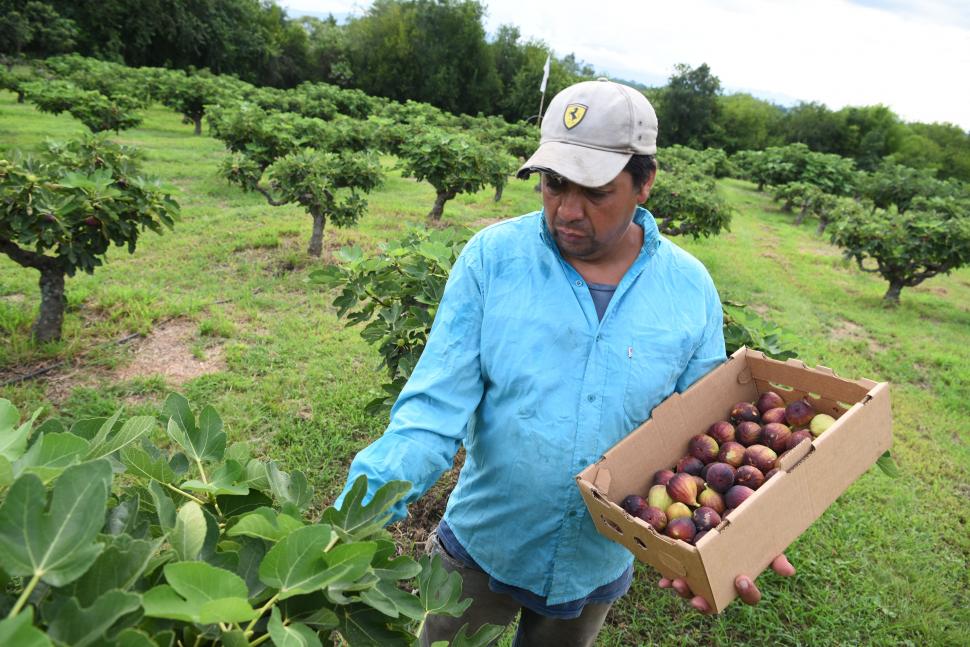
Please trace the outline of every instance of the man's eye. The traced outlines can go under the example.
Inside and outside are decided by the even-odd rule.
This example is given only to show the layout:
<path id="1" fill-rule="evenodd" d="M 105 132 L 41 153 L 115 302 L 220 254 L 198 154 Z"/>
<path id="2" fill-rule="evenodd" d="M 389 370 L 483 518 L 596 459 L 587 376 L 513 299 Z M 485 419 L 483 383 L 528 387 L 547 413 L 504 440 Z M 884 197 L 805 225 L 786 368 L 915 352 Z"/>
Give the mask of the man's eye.
<path id="1" fill-rule="evenodd" d="M 565 182 L 561 179 L 547 176 L 545 182 L 548 189 L 552 191 L 558 192 L 563 190 L 565 186 Z"/>
<path id="2" fill-rule="evenodd" d="M 588 198 L 592 200 L 597 200 L 605 198 L 608 194 L 604 191 L 594 190 L 590 189 L 586 189 L 585 192 Z"/>

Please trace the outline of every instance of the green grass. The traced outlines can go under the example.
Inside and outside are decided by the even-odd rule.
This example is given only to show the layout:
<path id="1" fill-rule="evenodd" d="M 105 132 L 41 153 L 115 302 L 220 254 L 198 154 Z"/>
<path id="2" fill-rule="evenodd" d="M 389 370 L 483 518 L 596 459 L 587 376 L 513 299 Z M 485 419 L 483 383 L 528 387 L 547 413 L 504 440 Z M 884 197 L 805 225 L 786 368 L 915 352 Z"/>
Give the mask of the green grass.
<path id="1" fill-rule="evenodd" d="M 970 462 L 970 268 L 903 290 L 901 307 L 889 311 L 880 306 L 886 283 L 843 263 L 836 249 L 813 235 L 814 222 L 798 226 L 748 183 L 724 180 L 720 189 L 738 211 L 730 232 L 713 239 L 676 241 L 707 264 L 724 298 L 747 303 L 792 333 L 804 362 L 828 366 L 845 376 L 892 381 L 895 452 L 903 476 L 893 481 L 874 469 L 863 476 L 787 552 L 800 573 L 788 580 L 767 573 L 759 581 L 766 598 L 756 609 L 735 603 L 718 617 L 701 617 L 655 584 L 656 573 L 639 565 L 634 589 L 610 612 L 601 645 L 728 644 L 965 644 L 970 628 L 968 588 Z M 262 198 L 229 186 L 217 173 L 222 144 L 206 136 L 195 137 L 175 113 L 158 108 L 147 111 L 144 125 L 115 138 L 144 150 L 146 170 L 176 187 L 183 214 L 173 233 L 144 235 L 134 256 L 113 248 L 104 268 L 67 280 L 69 306 L 62 341 L 37 348 L 27 338 L 38 303 L 37 274 L 0 257 L 0 372 L 4 378 L 63 360 L 64 364 L 42 378 L 3 387 L 1 395 L 26 411 L 44 405 L 46 414 L 74 419 L 107 414 L 122 405 L 131 413 L 154 411 L 171 387 L 161 365 L 143 375 L 121 376 L 143 342 L 112 343 L 130 334 L 164 330 L 176 323 L 189 332 L 179 347 L 158 361 L 171 361 L 177 350 L 193 361 L 218 360 L 216 368 L 177 387 L 197 404 L 212 403 L 224 417 L 231 440 L 247 440 L 288 469 L 303 468 L 316 489 L 317 508 L 327 504 L 341 487 L 353 454 L 382 432 L 385 421 L 362 413 L 382 381 L 377 353 L 335 317 L 331 295 L 304 283 L 308 272 L 320 265 L 305 254 L 312 222 L 298 207 L 269 207 Z M 355 243 L 369 249 L 423 221 L 435 198 L 431 186 L 401 178 L 387 158 L 388 182 L 369 197 L 370 211 L 356 229 L 326 228 L 327 249 Z M 63 139 L 84 131 L 72 118 L 43 115 L 0 91 L 0 149 L 36 149 L 46 137 Z M 539 204 L 531 182 L 513 181 L 497 205 L 488 190 L 447 204 L 443 220 L 477 228 L 495 219 L 534 210 Z"/>

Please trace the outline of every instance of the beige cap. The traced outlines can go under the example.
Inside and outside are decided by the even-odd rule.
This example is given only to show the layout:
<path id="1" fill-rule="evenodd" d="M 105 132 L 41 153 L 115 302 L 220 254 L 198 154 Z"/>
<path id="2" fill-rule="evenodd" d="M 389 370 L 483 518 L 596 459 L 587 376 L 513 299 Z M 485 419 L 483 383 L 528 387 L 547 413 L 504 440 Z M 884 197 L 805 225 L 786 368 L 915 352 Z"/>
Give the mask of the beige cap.
<path id="1" fill-rule="evenodd" d="M 634 154 L 655 155 L 658 125 L 655 111 L 644 95 L 633 88 L 605 79 L 576 83 L 558 93 L 552 100 L 542 120 L 540 146 L 532 156 L 518 171 L 518 177 L 527 177 L 532 170 L 549 170 L 581 186 L 596 187 L 607 184 L 619 174 Z"/>

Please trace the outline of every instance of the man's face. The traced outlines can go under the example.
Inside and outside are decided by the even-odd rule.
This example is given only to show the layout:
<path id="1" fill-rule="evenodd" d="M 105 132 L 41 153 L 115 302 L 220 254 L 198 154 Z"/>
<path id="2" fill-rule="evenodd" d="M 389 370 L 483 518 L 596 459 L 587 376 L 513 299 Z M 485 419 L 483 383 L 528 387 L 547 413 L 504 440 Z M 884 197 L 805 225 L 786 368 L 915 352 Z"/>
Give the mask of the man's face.
<path id="1" fill-rule="evenodd" d="M 627 171 L 623 171 L 605 186 L 594 188 L 583 187 L 550 173 L 542 173 L 542 193 L 546 224 L 564 258 L 592 262 L 607 260 L 621 249 L 631 224 L 636 206 L 646 200 L 656 174 L 651 175 L 641 188 L 634 187 L 631 176 Z"/>

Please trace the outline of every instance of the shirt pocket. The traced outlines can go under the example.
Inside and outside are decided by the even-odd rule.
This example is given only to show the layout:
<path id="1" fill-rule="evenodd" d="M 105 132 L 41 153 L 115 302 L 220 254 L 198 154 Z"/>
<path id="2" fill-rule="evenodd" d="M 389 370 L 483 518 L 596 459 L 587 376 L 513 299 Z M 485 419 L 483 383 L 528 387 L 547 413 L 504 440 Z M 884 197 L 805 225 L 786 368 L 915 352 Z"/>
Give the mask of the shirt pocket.
<path id="1" fill-rule="evenodd" d="M 630 423 L 636 427 L 648 419 L 653 408 L 674 392 L 678 379 L 687 366 L 694 344 L 688 331 L 655 328 L 639 329 L 635 337 L 631 337 L 622 357 L 626 367 L 626 385 L 624 395 L 624 411 Z"/>

